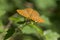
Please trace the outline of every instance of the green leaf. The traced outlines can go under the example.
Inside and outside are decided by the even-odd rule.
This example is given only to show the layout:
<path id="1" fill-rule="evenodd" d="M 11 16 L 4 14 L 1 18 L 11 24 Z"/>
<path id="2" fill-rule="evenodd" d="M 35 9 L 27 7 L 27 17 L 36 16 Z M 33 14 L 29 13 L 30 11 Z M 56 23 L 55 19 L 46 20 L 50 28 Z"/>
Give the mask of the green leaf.
<path id="1" fill-rule="evenodd" d="M 0 33 L 4 32 L 4 27 L 1 19 L 0 21 Z"/>
<path id="2" fill-rule="evenodd" d="M 24 27 L 22 30 L 23 33 L 29 34 L 36 33 L 40 35 L 44 34 L 43 33 L 42 29 L 33 24 L 29 24 L 25 26 Z"/>
<path id="3" fill-rule="evenodd" d="M 57 40 L 58 37 L 59 39 L 59 34 L 56 32 L 50 31 L 52 30 L 48 30 L 44 32 L 44 35 L 46 39 L 44 40 Z"/>
<path id="4" fill-rule="evenodd" d="M 14 23 L 20 22 L 25 20 L 24 19 L 24 18 L 17 14 L 12 16 L 8 19 Z"/>
<path id="5" fill-rule="evenodd" d="M 6 36 L 5 34 L 4 40 L 8 39 L 10 37 L 14 34 L 15 30 L 16 27 L 13 25 L 8 29 Z"/>

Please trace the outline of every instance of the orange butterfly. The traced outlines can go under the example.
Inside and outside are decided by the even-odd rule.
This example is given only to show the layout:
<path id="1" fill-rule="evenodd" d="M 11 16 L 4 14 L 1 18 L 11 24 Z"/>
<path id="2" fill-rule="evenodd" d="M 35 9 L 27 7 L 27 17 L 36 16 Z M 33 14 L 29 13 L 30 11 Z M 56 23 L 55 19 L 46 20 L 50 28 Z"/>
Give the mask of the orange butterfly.
<path id="1" fill-rule="evenodd" d="M 27 8 L 23 10 L 17 10 L 18 13 L 23 16 L 27 18 L 31 19 L 36 22 L 43 23 L 44 21 L 39 15 L 39 13 L 31 8 Z"/>

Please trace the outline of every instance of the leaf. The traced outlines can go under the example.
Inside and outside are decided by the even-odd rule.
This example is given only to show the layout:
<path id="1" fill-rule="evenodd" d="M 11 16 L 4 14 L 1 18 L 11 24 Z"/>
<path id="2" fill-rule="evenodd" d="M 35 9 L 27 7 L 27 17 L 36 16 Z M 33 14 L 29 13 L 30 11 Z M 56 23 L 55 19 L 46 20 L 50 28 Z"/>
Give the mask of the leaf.
<path id="1" fill-rule="evenodd" d="M 4 10 L 0 10 L 0 19 L 4 14 L 5 16 L 6 11 Z"/>
<path id="2" fill-rule="evenodd" d="M 0 33 L 4 32 L 4 27 L 1 19 L 0 21 Z"/>
<path id="3" fill-rule="evenodd" d="M 17 14 L 16 14 L 12 16 L 8 19 L 14 23 L 25 21 L 23 20 L 25 19 Z"/>
<path id="4" fill-rule="evenodd" d="M 43 33 L 42 29 L 36 26 L 37 25 L 30 24 L 25 26 L 24 27 L 22 30 L 23 33 L 30 34 L 37 33 L 38 35 L 42 35 Z"/>
<path id="5" fill-rule="evenodd" d="M 45 32 L 44 30 L 44 35 L 46 39 L 44 40 L 57 40 L 58 37 L 59 39 L 59 34 L 56 32 L 51 31 L 53 30 L 46 30 Z"/>
<path id="6" fill-rule="evenodd" d="M 7 33 L 4 38 L 4 40 L 8 39 L 10 37 L 14 34 L 15 30 L 16 27 L 12 25 L 11 28 L 8 29 Z"/>

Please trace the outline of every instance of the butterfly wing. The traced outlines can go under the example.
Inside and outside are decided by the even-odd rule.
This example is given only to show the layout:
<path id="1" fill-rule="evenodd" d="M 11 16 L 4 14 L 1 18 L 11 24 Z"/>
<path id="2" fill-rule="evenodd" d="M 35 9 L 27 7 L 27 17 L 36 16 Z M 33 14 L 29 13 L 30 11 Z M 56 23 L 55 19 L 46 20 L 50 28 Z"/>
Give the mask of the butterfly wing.
<path id="1" fill-rule="evenodd" d="M 31 19 L 35 21 L 36 22 L 38 22 L 41 23 L 45 21 L 41 18 L 40 17 L 38 12 L 34 10 L 33 11 L 31 15 Z"/>
<path id="2" fill-rule="evenodd" d="M 26 8 L 25 10 L 27 11 L 29 15 L 31 15 L 33 10 L 32 8 Z"/>
<path id="3" fill-rule="evenodd" d="M 33 21 L 41 23 L 45 21 L 39 16 L 39 13 L 31 8 L 27 8 L 23 10 L 17 10 L 17 12 L 21 15 L 25 17 L 33 20 Z"/>
<path id="4" fill-rule="evenodd" d="M 18 13 L 23 16 L 27 18 L 29 18 L 29 15 L 26 10 L 17 10 Z"/>

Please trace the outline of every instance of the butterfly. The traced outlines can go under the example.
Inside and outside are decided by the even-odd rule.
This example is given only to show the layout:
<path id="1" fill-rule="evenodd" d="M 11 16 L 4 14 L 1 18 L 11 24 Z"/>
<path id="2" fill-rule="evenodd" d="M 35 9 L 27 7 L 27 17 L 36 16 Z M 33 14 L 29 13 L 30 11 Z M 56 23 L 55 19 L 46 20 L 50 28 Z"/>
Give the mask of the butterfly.
<path id="1" fill-rule="evenodd" d="M 44 21 L 40 16 L 38 12 L 37 11 L 32 9 L 33 8 L 28 8 L 21 10 L 17 10 L 17 14 L 18 13 L 23 16 L 34 21 L 39 23 L 43 23 Z"/>

